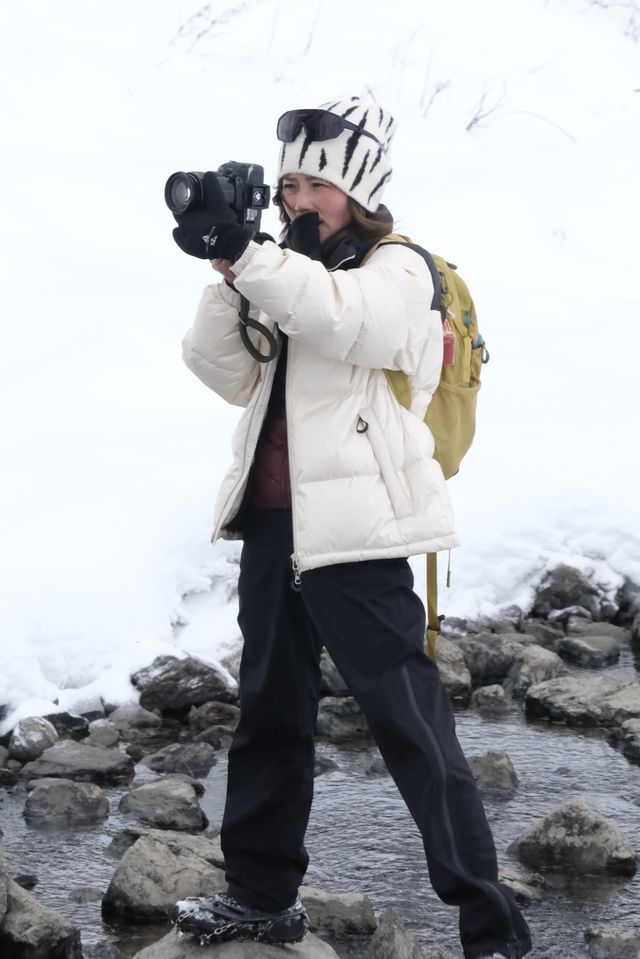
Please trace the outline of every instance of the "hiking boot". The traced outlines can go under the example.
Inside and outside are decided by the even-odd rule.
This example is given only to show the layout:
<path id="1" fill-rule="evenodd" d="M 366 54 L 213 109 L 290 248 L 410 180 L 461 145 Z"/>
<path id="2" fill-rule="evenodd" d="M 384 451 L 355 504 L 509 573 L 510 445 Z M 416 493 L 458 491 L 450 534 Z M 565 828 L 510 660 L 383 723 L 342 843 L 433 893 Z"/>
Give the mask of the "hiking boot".
<path id="1" fill-rule="evenodd" d="M 296 943 L 302 940 L 308 928 L 308 918 L 299 896 L 291 907 L 278 911 L 259 910 L 244 904 L 229 895 L 218 894 L 212 897 L 191 897 L 177 902 L 174 923 L 178 932 L 199 940 L 201 945 L 232 940 L 252 940 L 276 944 Z"/>

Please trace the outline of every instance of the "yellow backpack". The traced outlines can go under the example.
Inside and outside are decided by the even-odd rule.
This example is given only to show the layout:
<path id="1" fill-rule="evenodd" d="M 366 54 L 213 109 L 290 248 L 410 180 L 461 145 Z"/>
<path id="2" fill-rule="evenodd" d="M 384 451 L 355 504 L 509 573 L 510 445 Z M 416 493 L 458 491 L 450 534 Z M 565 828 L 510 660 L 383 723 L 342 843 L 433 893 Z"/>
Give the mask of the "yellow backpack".
<path id="1" fill-rule="evenodd" d="M 475 432 L 477 398 L 482 367 L 490 358 L 479 330 L 475 307 L 468 289 L 454 266 L 439 256 L 433 256 L 404 235 L 391 233 L 380 240 L 368 251 L 361 265 L 384 243 L 407 244 L 424 258 L 431 272 L 435 292 L 431 308 L 439 309 L 442 317 L 445 346 L 440 382 L 433 395 L 425 416 L 425 422 L 433 434 L 435 442 L 434 458 L 440 463 L 446 480 L 458 472 L 462 459 L 471 446 Z M 435 553 L 427 556 L 427 605 L 428 611 L 427 652 L 435 661 L 435 646 L 440 624 L 437 612 L 437 557 Z M 411 388 L 409 377 L 402 371 L 384 370 L 387 380 L 398 402 L 408 410 L 411 405 Z"/>

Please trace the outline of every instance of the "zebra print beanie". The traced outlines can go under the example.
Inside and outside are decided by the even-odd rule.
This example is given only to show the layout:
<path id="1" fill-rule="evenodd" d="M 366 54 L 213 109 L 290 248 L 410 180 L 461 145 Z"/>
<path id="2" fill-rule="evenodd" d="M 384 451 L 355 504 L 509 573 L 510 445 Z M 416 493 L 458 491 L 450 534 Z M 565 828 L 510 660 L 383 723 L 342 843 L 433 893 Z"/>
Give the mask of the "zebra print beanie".
<path id="1" fill-rule="evenodd" d="M 332 112 L 360 129 L 346 128 L 334 139 L 313 141 L 303 127 L 294 142 L 281 144 L 278 166 L 278 184 L 284 175 L 297 173 L 318 177 L 336 186 L 371 212 L 376 212 L 384 189 L 391 177 L 392 171 L 389 155 L 391 143 L 397 124 L 393 116 L 373 102 L 362 101 L 358 96 L 322 104 L 318 109 Z"/>

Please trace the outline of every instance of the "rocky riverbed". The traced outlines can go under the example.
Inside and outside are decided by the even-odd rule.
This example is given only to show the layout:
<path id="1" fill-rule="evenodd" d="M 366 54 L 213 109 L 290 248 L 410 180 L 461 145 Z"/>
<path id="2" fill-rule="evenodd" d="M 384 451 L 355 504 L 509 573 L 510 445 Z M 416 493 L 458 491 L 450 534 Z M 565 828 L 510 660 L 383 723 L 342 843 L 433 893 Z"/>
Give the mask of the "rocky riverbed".
<path id="1" fill-rule="evenodd" d="M 470 623 L 449 621 L 439 648 L 440 668 L 457 710 L 459 735 L 485 799 L 505 878 L 518 892 L 534 934 L 534 957 L 625 959 L 640 956 L 640 882 L 636 870 L 640 839 L 639 819 L 640 695 L 635 654 L 640 644 L 640 589 L 628 583 L 613 603 L 577 571 L 559 568 L 540 587 L 532 610 L 508 609 L 500 619 Z M 0 955 L 29 959 L 176 958 L 197 953 L 171 932 L 170 911 L 176 897 L 200 894 L 223 885 L 222 856 L 216 836 L 224 800 L 226 752 L 237 716 L 236 691 L 227 674 L 192 659 L 165 657 L 133 677 L 141 702 L 83 717 L 60 714 L 21 722 L 0 747 L 0 814 L 7 860 L 0 857 Z M 435 898 L 429 886 L 419 837 L 371 740 L 364 720 L 330 661 L 324 659 L 324 695 L 319 713 L 316 796 L 307 840 L 312 859 L 304 895 L 315 935 L 296 950 L 295 955 L 417 959 L 458 958 L 455 915 Z M 267 955 L 264 945 L 215 947 L 216 957 Z M 225 664 L 233 675 L 238 663 Z"/>

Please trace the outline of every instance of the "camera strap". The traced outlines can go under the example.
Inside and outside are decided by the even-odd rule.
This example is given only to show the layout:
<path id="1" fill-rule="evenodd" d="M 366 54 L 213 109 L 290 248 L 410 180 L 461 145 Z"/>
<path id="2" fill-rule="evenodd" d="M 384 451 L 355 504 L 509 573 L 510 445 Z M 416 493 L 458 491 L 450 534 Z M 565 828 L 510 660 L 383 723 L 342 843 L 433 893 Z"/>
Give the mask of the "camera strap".
<path id="1" fill-rule="evenodd" d="M 262 363 L 270 362 L 276 358 L 280 349 L 280 343 L 274 335 L 265 325 L 249 316 L 250 303 L 242 294 L 239 315 L 240 322 L 239 327 L 242 343 L 253 358 Z M 267 340 L 269 352 L 264 354 L 254 345 L 249 336 L 248 328 L 254 329 Z"/>

